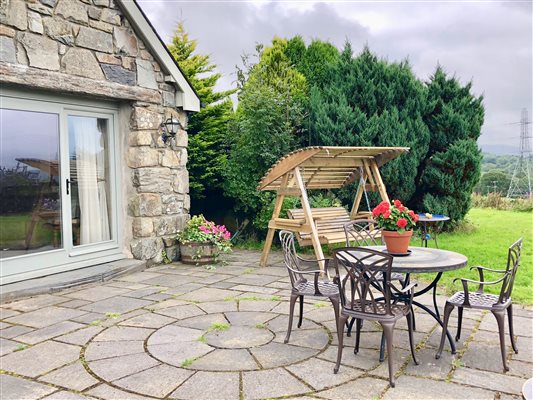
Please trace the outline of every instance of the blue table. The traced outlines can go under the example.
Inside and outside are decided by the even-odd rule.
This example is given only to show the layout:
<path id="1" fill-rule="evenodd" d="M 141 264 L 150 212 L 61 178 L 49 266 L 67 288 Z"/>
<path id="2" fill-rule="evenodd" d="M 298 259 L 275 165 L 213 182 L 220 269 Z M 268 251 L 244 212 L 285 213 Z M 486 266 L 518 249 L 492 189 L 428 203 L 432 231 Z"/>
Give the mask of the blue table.
<path id="1" fill-rule="evenodd" d="M 421 225 L 421 233 L 422 245 L 427 248 L 429 240 L 435 240 L 435 246 L 438 248 L 437 236 L 438 232 L 438 228 L 437 224 L 443 222 L 450 220 L 449 216 L 445 216 L 440 214 L 432 214 L 432 217 L 427 217 L 425 213 L 418 214 L 419 218 L 419 222 Z M 430 225 L 435 225 L 434 229 L 432 230 L 433 236 L 431 235 L 430 230 Z"/>

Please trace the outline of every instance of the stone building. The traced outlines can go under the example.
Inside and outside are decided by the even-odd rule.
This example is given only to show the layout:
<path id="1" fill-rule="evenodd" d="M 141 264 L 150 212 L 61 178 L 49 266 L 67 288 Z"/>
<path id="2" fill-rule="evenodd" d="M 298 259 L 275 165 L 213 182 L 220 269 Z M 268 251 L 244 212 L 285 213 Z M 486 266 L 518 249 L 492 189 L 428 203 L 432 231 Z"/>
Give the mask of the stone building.
<path id="1" fill-rule="evenodd" d="M 0 0 L 0 80 L 1 84 L 0 209 L 0 256 L 2 284 L 127 258 L 161 262 L 164 252 L 171 258 L 176 256 L 175 234 L 188 219 L 190 206 L 187 164 L 187 132 L 181 128 L 170 141 L 163 142 L 161 124 L 173 116 L 186 128 L 187 113 L 200 110 L 199 98 L 134 0 Z"/>

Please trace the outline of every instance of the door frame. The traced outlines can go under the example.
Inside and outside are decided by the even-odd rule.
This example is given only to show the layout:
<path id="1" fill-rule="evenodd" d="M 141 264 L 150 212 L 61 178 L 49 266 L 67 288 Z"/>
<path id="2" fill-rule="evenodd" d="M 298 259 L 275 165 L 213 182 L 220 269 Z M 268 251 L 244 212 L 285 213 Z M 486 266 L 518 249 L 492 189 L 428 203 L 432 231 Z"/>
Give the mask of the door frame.
<path id="1" fill-rule="evenodd" d="M 58 115 L 60 178 L 62 225 L 61 229 L 62 239 L 62 248 L 38 253 L 33 253 L 0 260 L 0 285 L 99 264 L 125 258 L 122 249 L 123 240 L 122 217 L 122 182 L 120 161 L 122 153 L 119 126 L 119 105 L 103 101 L 85 100 L 40 93 L 31 93 L 25 90 L 15 90 L 3 88 L 0 91 L 0 107 L 33 112 L 53 113 Z M 70 196 L 66 194 L 65 179 L 70 179 L 68 116 L 73 115 L 108 118 L 109 122 L 108 151 L 110 174 L 110 195 L 111 199 L 110 230 L 113 239 L 95 244 L 72 246 L 72 226 Z M 8 274 L 6 270 L 17 270 Z"/>

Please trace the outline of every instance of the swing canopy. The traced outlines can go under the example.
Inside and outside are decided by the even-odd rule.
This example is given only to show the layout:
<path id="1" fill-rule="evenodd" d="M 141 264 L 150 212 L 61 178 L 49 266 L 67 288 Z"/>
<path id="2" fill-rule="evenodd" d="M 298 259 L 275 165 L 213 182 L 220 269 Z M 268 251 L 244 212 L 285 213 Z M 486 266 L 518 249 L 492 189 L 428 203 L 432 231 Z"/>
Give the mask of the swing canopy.
<path id="1" fill-rule="evenodd" d="M 320 147 L 307 147 L 294 151 L 279 159 L 267 172 L 260 182 L 258 188 L 260 190 L 278 190 L 281 186 L 284 175 L 292 175 L 295 168 L 299 167 L 301 172 L 304 185 L 308 189 L 336 189 L 353 182 L 360 177 L 360 169 L 372 176 L 371 165 L 373 164 L 379 167 L 409 150 L 407 147 Z"/>
<path id="2" fill-rule="evenodd" d="M 307 147 L 290 153 L 277 161 L 267 172 L 258 185 L 258 190 L 274 190 L 277 195 L 260 263 L 262 267 L 266 265 L 275 230 L 280 229 L 295 232 L 300 245 L 313 244 L 317 260 L 324 260 L 321 244 L 340 243 L 344 241 L 344 224 L 354 219 L 368 216 L 368 212 L 362 213 L 358 211 L 363 195 L 369 191 L 378 192 L 383 200 L 389 201 L 386 188 L 381 178 L 379 167 L 410 149 L 405 147 Z M 359 181 L 350 214 L 344 207 L 335 207 L 316 209 L 310 207 L 307 190 L 314 189 L 337 189 L 356 181 Z M 289 210 L 287 219 L 279 217 L 285 195 L 301 197 L 302 209 Z"/>

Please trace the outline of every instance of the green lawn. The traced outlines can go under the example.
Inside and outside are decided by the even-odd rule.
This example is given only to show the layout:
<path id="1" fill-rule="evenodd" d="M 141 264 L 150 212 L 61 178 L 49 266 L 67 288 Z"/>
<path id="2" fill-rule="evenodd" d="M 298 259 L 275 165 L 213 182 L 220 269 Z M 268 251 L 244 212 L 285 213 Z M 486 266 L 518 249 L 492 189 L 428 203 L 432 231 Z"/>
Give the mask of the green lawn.
<path id="1" fill-rule="evenodd" d="M 27 213 L 25 214 L 12 214 L 0 216 L 0 244 L 1 248 L 20 249 L 25 249 L 25 240 L 28 227 L 31 221 L 31 213 Z M 41 246 L 52 244 L 53 234 L 51 229 L 46 227 L 44 221 L 40 220 L 37 224 L 34 231 L 31 246 L 31 248 L 37 248 Z"/>
<path id="2" fill-rule="evenodd" d="M 521 265 L 518 271 L 512 295 L 514 302 L 524 304 L 533 304 L 532 284 L 533 272 L 533 213 L 525 212 L 504 211 L 484 208 L 485 209 L 472 209 L 467 216 L 467 220 L 473 225 L 472 229 L 451 233 L 444 233 L 439 236 L 439 247 L 445 249 L 461 253 L 468 257 L 469 266 L 483 266 L 496 269 L 504 269 L 507 261 L 507 248 L 516 240 L 522 236 L 524 240 L 522 252 Z M 464 277 L 479 280 L 477 270 L 462 269 L 444 273 L 440 281 L 442 289 L 448 294 L 462 289 L 461 281 L 453 284 L 453 279 L 457 277 Z M 501 278 L 501 274 L 491 273 L 493 274 L 485 274 L 485 281 Z M 488 286 L 486 291 L 499 294 L 500 284 L 493 287 Z M 427 275 L 417 275 L 416 280 L 427 279 Z M 419 241 L 413 239 L 411 244 L 419 245 Z M 474 284 L 471 289 L 475 290 L 476 286 Z"/>

